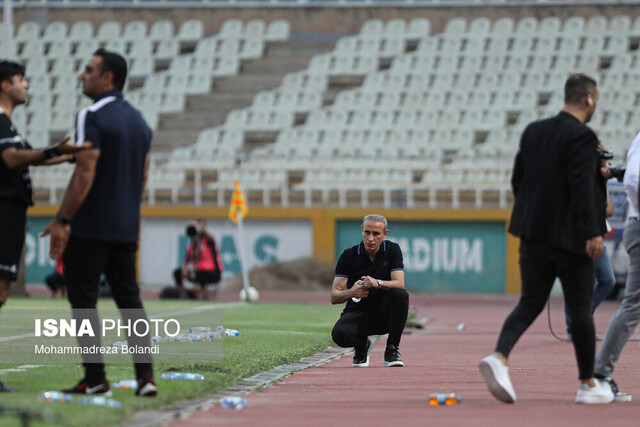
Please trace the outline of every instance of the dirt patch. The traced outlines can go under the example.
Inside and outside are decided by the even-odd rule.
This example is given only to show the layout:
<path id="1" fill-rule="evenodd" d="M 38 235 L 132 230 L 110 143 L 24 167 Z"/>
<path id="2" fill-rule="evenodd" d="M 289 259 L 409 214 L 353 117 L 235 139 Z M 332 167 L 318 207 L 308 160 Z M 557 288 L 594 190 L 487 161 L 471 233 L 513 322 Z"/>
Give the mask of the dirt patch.
<path id="1" fill-rule="evenodd" d="M 249 280 L 251 285 L 260 291 L 265 290 L 282 290 L 315 291 L 330 290 L 332 285 L 335 271 L 333 266 L 320 263 L 312 258 L 303 258 L 301 259 L 285 262 L 278 262 L 255 268 L 249 271 Z M 235 290 L 239 291 L 242 287 L 242 276 L 238 275 L 227 280 L 222 284 L 221 289 L 230 291 Z"/>

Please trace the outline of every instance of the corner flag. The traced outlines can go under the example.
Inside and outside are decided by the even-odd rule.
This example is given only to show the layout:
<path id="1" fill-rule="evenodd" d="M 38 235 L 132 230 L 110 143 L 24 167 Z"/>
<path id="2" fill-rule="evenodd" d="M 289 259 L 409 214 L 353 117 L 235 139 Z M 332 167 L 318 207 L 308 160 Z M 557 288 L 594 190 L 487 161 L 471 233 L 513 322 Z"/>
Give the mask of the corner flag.
<path id="1" fill-rule="evenodd" d="M 234 223 L 238 223 L 238 210 L 240 211 L 239 213 L 242 218 L 246 217 L 248 211 L 248 207 L 243 193 L 238 182 L 237 179 L 234 183 L 234 188 L 231 200 L 230 208 L 228 216 Z"/>

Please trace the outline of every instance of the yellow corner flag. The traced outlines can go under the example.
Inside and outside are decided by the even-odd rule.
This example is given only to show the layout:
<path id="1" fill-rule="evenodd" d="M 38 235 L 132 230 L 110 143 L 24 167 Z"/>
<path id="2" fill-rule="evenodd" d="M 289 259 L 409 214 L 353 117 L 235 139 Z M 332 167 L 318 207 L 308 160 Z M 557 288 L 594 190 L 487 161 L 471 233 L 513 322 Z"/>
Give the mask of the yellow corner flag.
<path id="1" fill-rule="evenodd" d="M 235 223 L 239 222 L 238 221 L 238 209 L 242 218 L 246 217 L 248 211 L 248 207 L 243 193 L 238 182 L 237 179 L 234 183 L 234 188 L 231 200 L 230 208 L 228 217 Z"/>

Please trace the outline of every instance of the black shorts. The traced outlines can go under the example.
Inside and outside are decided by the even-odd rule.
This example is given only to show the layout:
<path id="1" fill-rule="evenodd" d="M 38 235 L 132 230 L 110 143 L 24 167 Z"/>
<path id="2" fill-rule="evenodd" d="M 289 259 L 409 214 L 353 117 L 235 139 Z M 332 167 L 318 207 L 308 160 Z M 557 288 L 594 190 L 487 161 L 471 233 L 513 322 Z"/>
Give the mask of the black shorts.
<path id="1" fill-rule="evenodd" d="M 0 277 L 7 278 L 12 281 L 16 281 L 21 254 L 25 238 L 26 216 L 27 205 L 23 203 L 4 199 L 0 199 Z"/>

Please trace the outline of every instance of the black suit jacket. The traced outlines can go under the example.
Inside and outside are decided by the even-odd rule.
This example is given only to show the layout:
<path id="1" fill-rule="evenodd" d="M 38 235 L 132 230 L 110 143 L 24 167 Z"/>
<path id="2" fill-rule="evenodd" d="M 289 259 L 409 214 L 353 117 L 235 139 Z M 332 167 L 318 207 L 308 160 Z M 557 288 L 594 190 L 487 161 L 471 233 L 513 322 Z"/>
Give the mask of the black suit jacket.
<path id="1" fill-rule="evenodd" d="M 577 254 L 586 256 L 586 240 L 606 233 L 605 211 L 606 207 L 606 186 L 599 172 L 599 160 L 596 153 L 599 142 L 594 132 L 568 112 L 561 112 L 555 117 L 531 123 L 525 130 L 521 138 L 520 147 L 515 159 L 511 183 L 515 197 L 509 232 L 516 236 L 557 246 Z"/>

